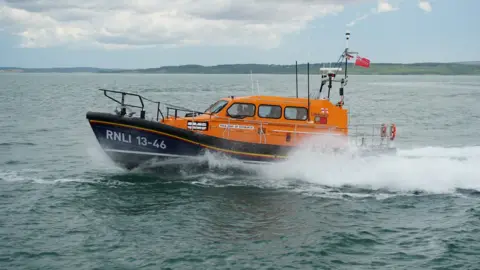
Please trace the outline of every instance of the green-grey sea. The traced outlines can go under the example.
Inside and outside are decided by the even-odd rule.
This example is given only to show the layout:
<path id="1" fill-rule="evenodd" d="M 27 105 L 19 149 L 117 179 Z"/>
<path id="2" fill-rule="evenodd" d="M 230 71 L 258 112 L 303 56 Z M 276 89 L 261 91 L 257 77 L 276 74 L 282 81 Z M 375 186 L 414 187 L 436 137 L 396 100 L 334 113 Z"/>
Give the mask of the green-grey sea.
<path id="1" fill-rule="evenodd" d="M 268 165 L 246 165 L 209 154 L 194 162 L 162 163 L 154 170 L 125 171 L 110 162 L 99 147 L 85 117 L 88 110 L 112 112 L 116 106 L 97 89 L 102 88 L 131 91 L 155 100 L 203 110 L 222 96 L 258 94 L 295 95 L 295 75 L 269 75 L 253 74 L 253 90 L 250 75 L 90 74 L 5 74 L 0 74 L 0 269 L 354 269 L 480 269 L 480 80 L 478 76 L 351 76 L 345 90 L 345 102 L 350 111 L 351 123 L 397 123 L 397 137 L 394 143 L 399 149 L 398 155 L 364 157 L 332 155 L 313 151 L 298 152 L 285 162 Z M 299 76 L 299 96 L 307 95 L 306 76 Z M 318 91 L 319 75 L 311 76 L 310 92 Z M 334 100 L 338 98 L 338 86 L 332 90 Z M 155 110 L 149 110 L 146 117 L 155 117 Z"/>

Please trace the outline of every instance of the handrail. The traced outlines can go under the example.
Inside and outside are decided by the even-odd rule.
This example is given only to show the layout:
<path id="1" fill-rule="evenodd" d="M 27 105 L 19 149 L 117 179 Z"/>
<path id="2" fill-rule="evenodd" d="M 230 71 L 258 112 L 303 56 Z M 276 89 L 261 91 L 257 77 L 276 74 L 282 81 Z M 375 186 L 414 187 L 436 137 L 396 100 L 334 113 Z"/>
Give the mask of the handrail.
<path id="1" fill-rule="evenodd" d="M 121 108 L 120 115 L 123 116 L 126 114 L 126 107 L 132 107 L 139 108 L 141 109 L 140 118 L 144 119 L 145 117 L 145 113 L 144 108 L 145 106 L 143 101 L 144 99 L 146 100 L 157 104 L 157 122 L 159 118 L 159 114 L 162 114 L 162 118 L 163 118 L 163 114 L 160 109 L 160 102 L 154 101 L 144 97 L 138 94 L 122 91 L 110 90 L 101 88 L 97 90 L 103 91 L 105 96 L 110 99 L 121 105 Z M 129 104 L 125 103 L 125 97 L 127 96 L 133 96 L 138 97 L 141 104 L 141 106 Z M 107 93 L 115 93 L 120 94 L 122 95 L 121 102 L 116 99 L 108 95 Z"/>
<path id="2" fill-rule="evenodd" d="M 140 108 L 143 110 L 144 106 L 143 100 L 141 99 L 147 99 L 137 94 L 120 91 L 104 89 L 101 88 L 100 91 L 103 91 L 105 96 L 114 101 L 118 103 L 123 106 L 126 106 Z M 125 104 L 125 96 L 129 96 L 135 96 L 139 98 L 140 102 L 142 105 L 141 107 L 139 106 L 129 104 Z M 122 94 L 122 101 L 119 101 L 112 97 L 108 95 L 107 96 L 107 92 Z"/>
<path id="3" fill-rule="evenodd" d="M 203 112 L 198 111 L 182 107 L 174 105 L 167 105 L 169 106 L 165 106 L 167 111 L 167 119 L 170 115 L 170 110 L 173 110 L 174 112 L 174 118 L 176 119 L 178 116 L 178 111 L 184 112 L 188 113 L 183 117 L 193 117 L 204 114 L 209 115 L 211 115 L 211 113 Z"/>
<path id="4" fill-rule="evenodd" d="M 120 115 L 125 115 L 126 113 L 125 107 L 132 107 L 141 109 L 141 118 L 144 119 L 145 114 L 144 109 L 145 107 L 144 100 L 152 103 L 157 104 L 156 120 L 159 121 L 161 115 L 162 121 L 165 117 L 160 107 L 162 105 L 166 108 L 167 112 L 167 117 L 171 116 L 169 115 L 170 110 L 175 111 L 175 119 L 178 115 L 178 111 L 182 111 L 191 114 L 190 116 L 198 115 L 203 114 L 212 115 L 206 112 L 201 112 L 176 105 L 172 104 L 164 103 L 147 98 L 139 94 L 123 91 L 112 90 L 108 89 L 101 88 L 97 90 L 103 91 L 106 97 L 121 105 L 122 109 L 121 110 Z M 125 103 L 125 96 L 133 96 L 138 98 L 141 105 L 137 105 Z M 114 93 L 122 95 L 121 100 L 119 100 L 109 95 L 108 93 Z"/>
<path id="5" fill-rule="evenodd" d="M 101 88 L 100 87 L 99 91 L 103 91 L 105 96 L 108 98 L 121 105 L 121 110 L 120 115 L 126 115 L 126 107 L 132 107 L 141 109 L 141 118 L 144 119 L 145 117 L 145 110 L 144 112 L 145 105 L 143 101 L 144 100 L 148 101 L 152 103 L 157 104 L 156 120 L 158 121 L 161 115 L 162 121 L 165 117 L 160 107 L 162 105 L 167 106 L 167 114 L 169 109 L 178 110 L 189 112 L 195 112 L 195 111 L 175 105 L 164 103 L 150 99 L 138 94 L 124 91 L 120 91 Z M 140 102 L 141 106 L 125 103 L 125 96 L 133 96 L 138 98 Z M 107 94 L 110 93 L 114 93 L 123 95 L 120 101 L 113 97 Z M 201 113 L 204 114 L 206 113 Z"/>

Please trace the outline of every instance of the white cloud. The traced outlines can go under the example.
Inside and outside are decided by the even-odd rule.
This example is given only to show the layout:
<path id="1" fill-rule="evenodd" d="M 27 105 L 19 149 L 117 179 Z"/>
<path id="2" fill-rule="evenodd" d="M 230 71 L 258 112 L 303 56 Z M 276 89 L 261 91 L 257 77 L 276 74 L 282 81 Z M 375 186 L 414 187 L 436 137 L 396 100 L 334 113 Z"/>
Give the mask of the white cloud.
<path id="1" fill-rule="evenodd" d="M 305 28 L 309 22 L 318 17 L 343 12 L 343 4 L 359 0 L 300 0 L 292 1 L 270 0 L 175 0 L 125 0 L 121 1 L 103 0 L 71 0 L 67 1 L 51 0 L 0 0 L 0 24 L 4 30 L 21 37 L 21 47 L 83 46 L 98 46 L 109 49 L 123 48 L 149 47 L 158 45 L 169 46 L 179 46 L 191 44 L 226 45 L 247 45 L 268 48 L 277 46 L 285 35 Z"/>
<path id="2" fill-rule="evenodd" d="M 377 10 L 375 10 L 379 13 L 395 11 L 399 9 L 398 8 L 394 8 L 391 4 L 384 0 L 380 0 L 378 1 Z"/>
<path id="3" fill-rule="evenodd" d="M 426 12 L 430 12 L 432 11 L 432 7 L 430 3 L 427 1 L 421 1 L 423 0 L 419 1 L 418 5 L 420 9 L 424 10 Z"/>

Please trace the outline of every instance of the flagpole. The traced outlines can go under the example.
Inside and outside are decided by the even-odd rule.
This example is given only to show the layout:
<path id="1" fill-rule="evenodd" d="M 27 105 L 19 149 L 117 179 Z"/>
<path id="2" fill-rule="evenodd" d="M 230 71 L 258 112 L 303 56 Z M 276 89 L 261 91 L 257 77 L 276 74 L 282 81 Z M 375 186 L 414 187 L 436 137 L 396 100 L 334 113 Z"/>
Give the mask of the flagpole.
<path id="1" fill-rule="evenodd" d="M 348 45 L 350 36 L 350 32 L 348 29 L 346 32 L 346 40 L 345 57 L 345 80 L 347 80 L 347 74 L 348 58 Z"/>

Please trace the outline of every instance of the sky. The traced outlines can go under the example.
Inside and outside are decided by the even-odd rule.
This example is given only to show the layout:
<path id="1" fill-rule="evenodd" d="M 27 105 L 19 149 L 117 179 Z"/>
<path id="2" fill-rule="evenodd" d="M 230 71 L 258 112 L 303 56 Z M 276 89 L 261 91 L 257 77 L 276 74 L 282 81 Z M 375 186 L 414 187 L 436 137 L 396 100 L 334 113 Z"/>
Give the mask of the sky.
<path id="1" fill-rule="evenodd" d="M 255 63 L 266 64 L 281 64 L 335 62 L 345 47 L 345 31 L 351 31 L 349 48 L 376 63 L 452 62 L 459 61 L 480 61 L 480 52 L 477 48 L 480 41 L 477 28 L 480 24 L 480 0 L 474 0 L 174 0 L 67 0 L 0 0 L 0 66 L 32 68 L 59 67 L 142 68 L 190 64 L 210 65 Z"/>

